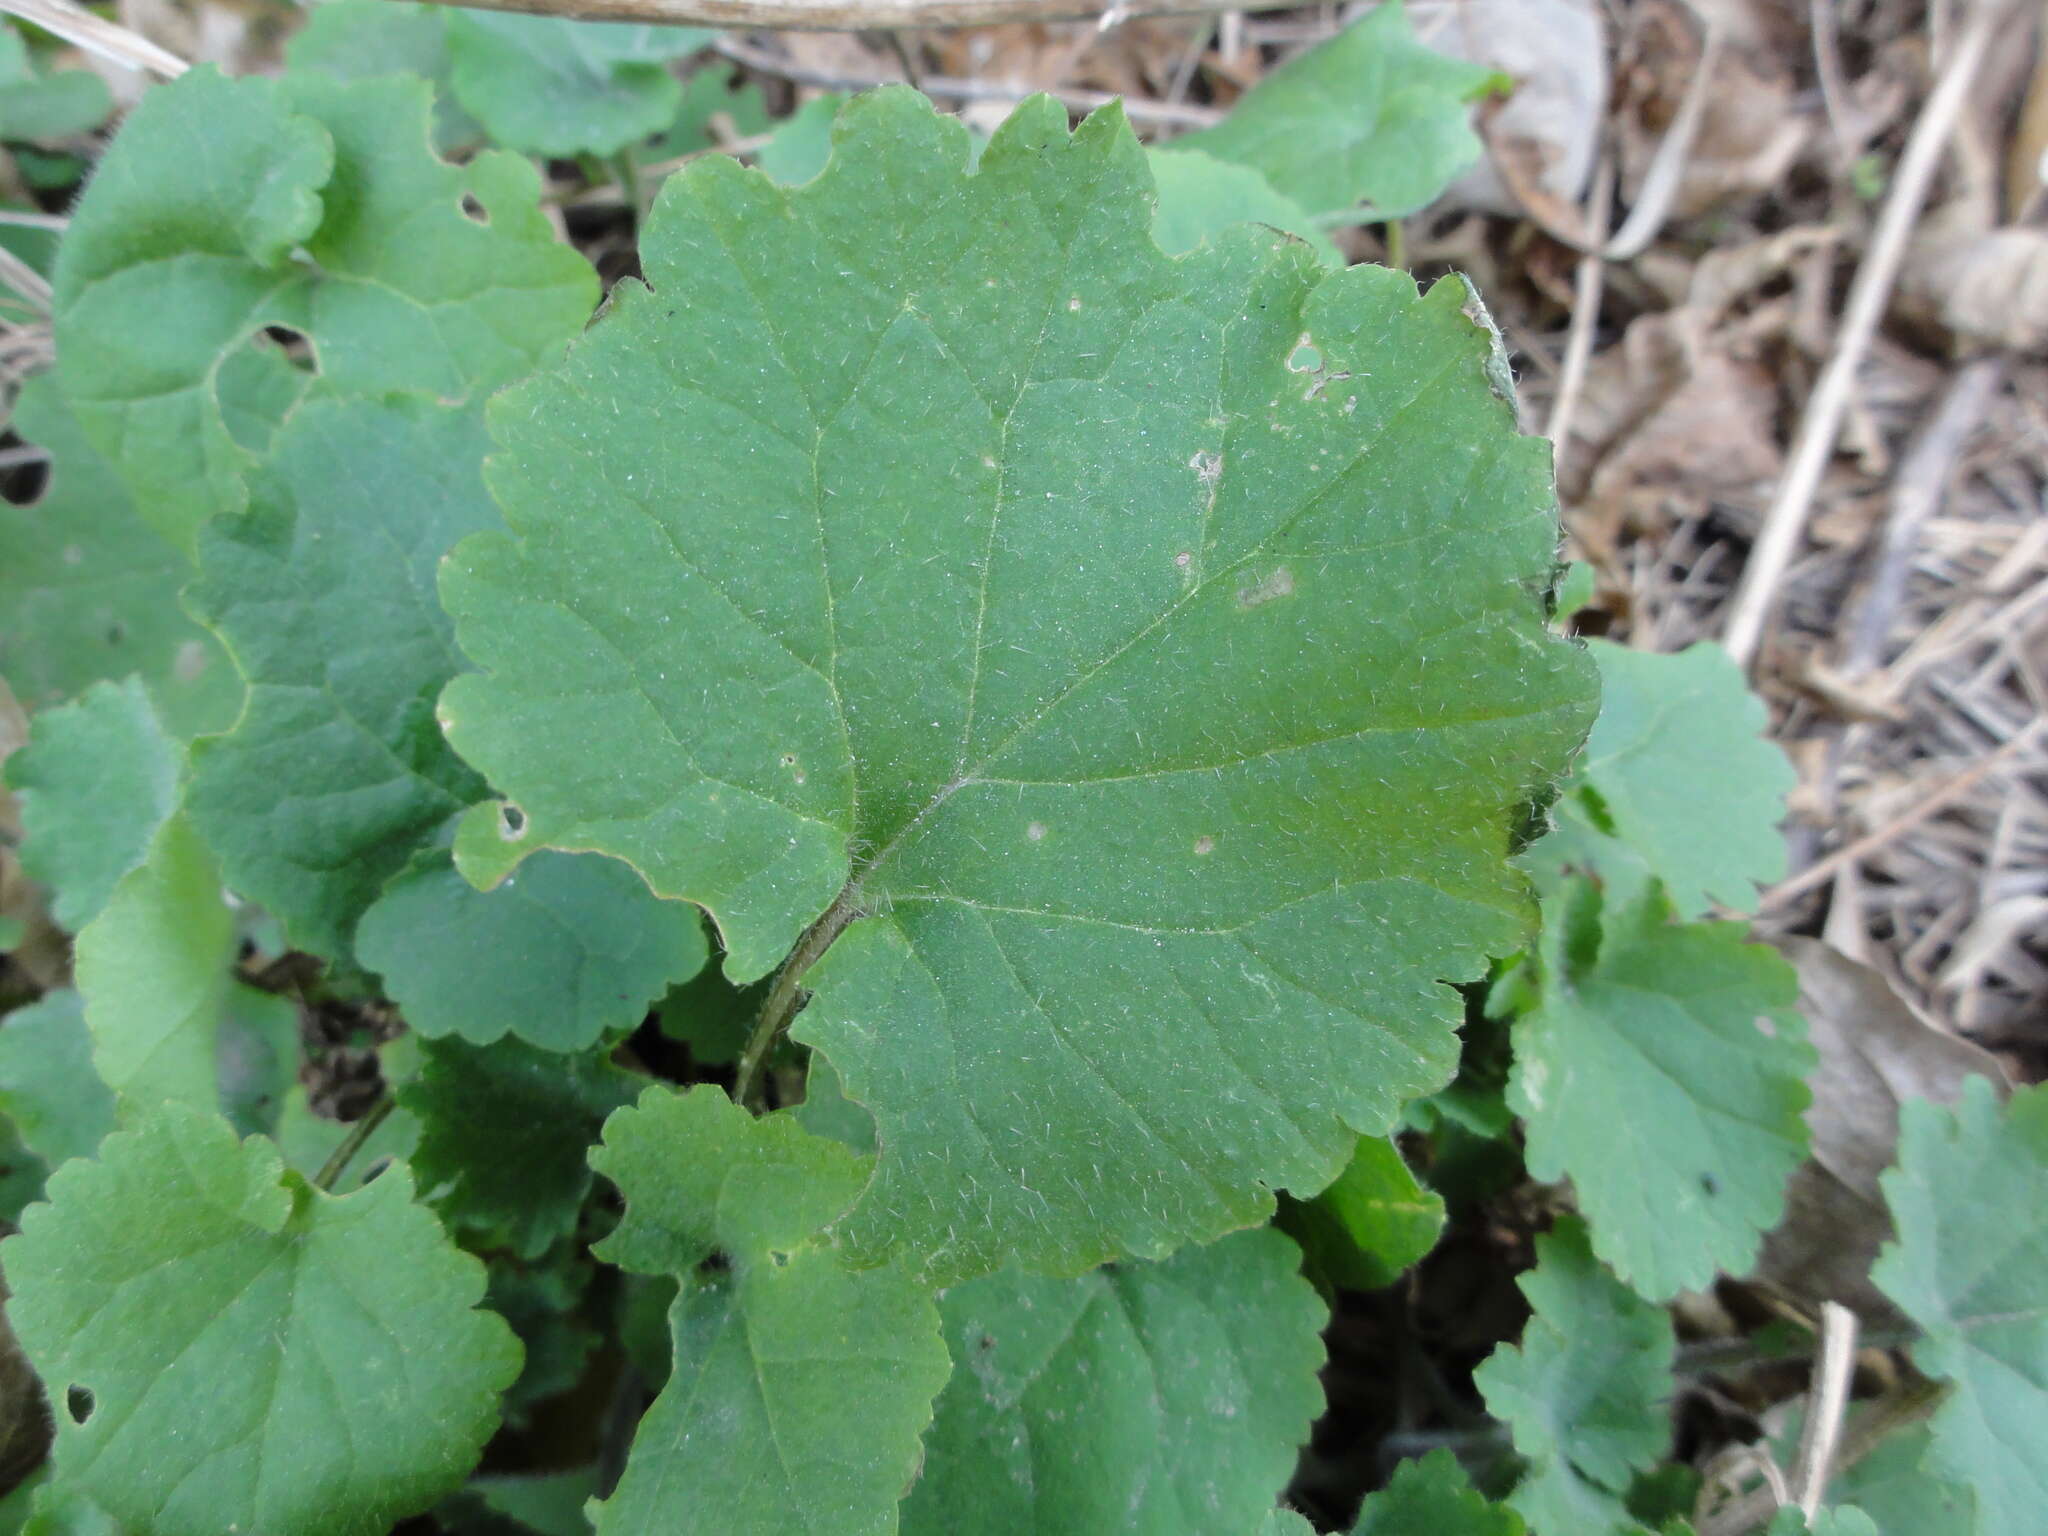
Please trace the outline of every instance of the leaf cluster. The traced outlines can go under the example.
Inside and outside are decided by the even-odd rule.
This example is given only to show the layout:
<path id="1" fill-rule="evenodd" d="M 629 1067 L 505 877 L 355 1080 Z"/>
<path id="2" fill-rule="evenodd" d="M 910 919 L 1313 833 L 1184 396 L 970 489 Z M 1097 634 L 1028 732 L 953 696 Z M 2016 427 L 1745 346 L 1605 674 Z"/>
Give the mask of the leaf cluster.
<path id="1" fill-rule="evenodd" d="M 6 767 L 27 877 L 71 964 L 0 1021 L 8 1319 L 50 1405 L 55 1445 L 16 1525 L 39 1532 L 372 1534 L 419 1515 L 444 1532 L 1283 1532 L 1340 1314 L 1427 1286 L 1443 1234 L 1495 1230 L 1510 1187 L 1554 1215 L 1520 1261 L 1528 1325 L 1439 1394 L 1509 1456 L 1417 1456 L 1334 1522 L 1374 1536 L 1685 1530 L 1693 1489 L 1671 1457 L 1675 1296 L 1749 1269 L 1807 1150 L 1808 1047 L 1791 969 L 1739 920 L 1783 865 L 1774 827 L 1790 777 L 1737 670 L 1713 647 L 1654 657 L 1563 632 L 1548 451 L 1519 433 L 1500 341 L 1468 282 L 1342 263 L 1332 228 L 1420 209 L 1477 154 L 1468 108 L 1503 81 L 1422 48 L 1392 2 L 1272 75 L 1214 130 L 1146 149 L 1113 107 L 1080 122 L 1035 97 L 983 142 L 907 88 L 814 102 L 774 127 L 758 88 L 676 68 L 710 33 L 341 0 L 316 9 L 275 80 L 196 71 L 147 92 L 104 151 L 51 266 L 59 364 L 23 390 L 15 422 L 52 460 L 40 501 L 0 509 L 0 664 L 33 722 Z M 1998 1424 L 2040 1416 L 2042 1233 L 2002 1219 L 2048 1162 L 2041 1094 L 1972 1092 L 1953 1111 L 1908 1107 L 1878 1283 L 1920 1332 L 1914 1363 L 1951 1388 L 1911 1455 L 1865 1466 L 1814 1530 L 1935 1503 L 1957 1532 L 2017 1531 L 2048 1489 Z M 610 287 L 554 231 L 534 156 L 612 166 L 642 274 Z M 0 33 L 0 139 L 76 136 L 107 113 Z M 756 169 L 704 150 L 733 125 L 764 140 Z"/>

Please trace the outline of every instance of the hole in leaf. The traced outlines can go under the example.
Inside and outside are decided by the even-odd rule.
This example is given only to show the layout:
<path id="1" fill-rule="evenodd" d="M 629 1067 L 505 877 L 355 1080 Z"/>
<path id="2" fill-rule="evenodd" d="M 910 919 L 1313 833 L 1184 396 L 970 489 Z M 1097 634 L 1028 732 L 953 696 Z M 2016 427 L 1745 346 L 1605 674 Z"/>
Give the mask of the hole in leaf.
<path id="1" fill-rule="evenodd" d="M 1324 366 L 1321 352 L 1305 335 L 1287 360 L 1286 367 L 1293 372 L 1311 372 L 1319 370 Z"/>
<path id="2" fill-rule="evenodd" d="M 87 1388 L 73 1384 L 66 1390 L 66 1408 L 73 1422 L 82 1426 L 91 1418 L 96 1406 L 94 1394 Z"/>
<path id="3" fill-rule="evenodd" d="M 465 217 L 476 223 L 486 225 L 490 223 L 489 211 L 472 195 L 465 193 L 460 202 L 460 210 Z"/>
<path id="4" fill-rule="evenodd" d="M 1718 1182 L 1710 1173 L 1702 1173 L 1699 1177 L 1699 1185 L 1703 1192 L 1710 1197 L 1718 1195 Z"/>
<path id="5" fill-rule="evenodd" d="M 714 1250 L 698 1265 L 698 1273 L 702 1276 L 716 1276 L 730 1273 L 732 1266 L 730 1257 L 723 1250 Z"/>
<path id="6" fill-rule="evenodd" d="M 790 1257 L 788 1253 L 771 1249 L 769 1255 L 771 1263 L 776 1267 L 786 1267 Z"/>
<path id="7" fill-rule="evenodd" d="M 527 824 L 525 815 L 519 807 L 508 802 L 499 807 L 499 834 L 504 841 L 516 841 L 523 836 Z"/>

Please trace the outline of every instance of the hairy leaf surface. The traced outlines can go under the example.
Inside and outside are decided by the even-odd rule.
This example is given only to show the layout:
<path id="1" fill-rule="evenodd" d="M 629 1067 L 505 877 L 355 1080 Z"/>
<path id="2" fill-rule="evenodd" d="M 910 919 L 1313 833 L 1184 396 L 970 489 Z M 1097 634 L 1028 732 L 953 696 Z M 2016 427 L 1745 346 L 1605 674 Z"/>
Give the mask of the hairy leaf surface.
<path id="1" fill-rule="evenodd" d="M 240 506 L 249 456 L 232 431 L 228 372 L 260 329 L 285 326 L 309 339 L 324 390 L 360 396 L 414 390 L 444 399 L 470 398 L 524 371 L 577 332 L 594 298 L 594 276 L 580 257 L 557 241 L 537 206 L 537 176 L 529 163 L 508 153 L 483 154 L 459 170 L 435 159 L 428 146 L 430 91 L 404 78 L 347 83 L 316 75 L 230 80 L 203 66 L 146 94 L 102 160 L 62 242 L 55 278 L 55 329 L 69 396 L 83 428 L 137 493 L 141 514 L 182 549 L 213 510 Z M 465 217 L 463 197 L 475 198 L 490 222 Z"/>
<path id="2" fill-rule="evenodd" d="M 516 832 L 457 841 L 457 861 L 484 884 L 539 847 L 608 851 L 717 918 L 736 981 L 763 975 L 825 914 L 802 959 L 856 918 L 813 970 L 797 1036 L 824 1052 L 881 1130 L 877 1178 L 838 1232 L 861 1263 L 906 1251 L 938 1279 L 991 1271 L 1010 1255 L 1071 1273 L 1114 1254 L 1155 1255 L 1259 1220 L 1277 1187 L 1317 1189 L 1411 1097 L 1450 1075 L 1459 980 L 1520 941 L 1530 908 L 1505 855 L 1518 810 L 1561 765 L 1591 716 L 1589 666 L 1545 629 L 1540 599 L 1556 537 L 1543 444 L 1519 437 L 1489 381 L 1490 341 L 1452 280 L 1423 296 L 1398 272 L 1324 272 L 1300 244 L 1245 228 L 1173 262 L 1151 242 L 1145 156 L 1113 110 L 1069 136 L 1062 109 L 1042 99 L 1019 109 L 969 175 L 965 131 L 908 92 L 881 91 L 847 108 L 828 169 L 794 191 L 722 160 L 699 163 L 667 185 L 642 245 L 651 291 L 627 283 L 568 363 L 498 398 L 490 476 L 513 533 L 466 540 L 445 569 L 442 594 L 481 673 L 457 678 L 442 698 L 449 739 L 517 804 Z"/>
<path id="3" fill-rule="evenodd" d="M 1926 1334 L 1913 1348 L 1914 1363 L 1931 1376 L 1954 1384 L 1934 1419 L 1926 1471 L 1973 1491 L 1979 1536 L 2030 1528 L 2048 1502 L 2048 1470 L 2040 1454 L 2039 1426 L 2048 1422 L 2048 1201 L 2048 1086 L 2017 1090 L 2001 1111 L 1991 1083 L 1972 1076 L 1953 1111 L 1919 1099 L 1902 1105 L 1899 1164 L 1881 1180 L 1899 1235 L 1873 1269 L 1873 1280 Z"/>
<path id="4" fill-rule="evenodd" d="M 373 1536 L 460 1482 L 497 1420 L 497 1395 L 518 1370 L 519 1347 L 499 1318 L 472 1309 L 483 1293 L 483 1266 L 455 1249 L 432 1216 L 411 1201 L 411 1179 L 401 1165 L 346 1199 L 314 1192 L 262 1138 L 239 1143 L 217 1115 L 168 1105 L 103 1143 L 98 1161 L 74 1161 L 50 1178 L 49 1203 L 25 1213 L 22 1234 L 0 1246 L 12 1287 L 11 1320 L 58 1404 L 57 1476 L 127 1526 L 165 1536 L 288 1531 L 308 1536 Z"/>
<path id="5" fill-rule="evenodd" d="M 1811 1097 L 1803 1079 L 1817 1061 L 1796 1011 L 1798 976 L 1776 951 L 1746 941 L 1747 928 L 1735 923 L 1676 923 L 1656 886 L 1626 906 L 1603 906 L 1599 888 L 1575 876 L 1560 895 L 1547 901 L 1539 999 L 1514 1025 L 1515 1061 L 1507 1100 L 1528 1127 L 1528 1169 L 1541 1180 L 1573 1179 L 1599 1255 L 1644 1296 L 1660 1299 L 1709 1284 L 1717 1272 L 1747 1273 L 1763 1237 L 1783 1213 L 1786 1183 L 1805 1156 L 1809 1138 L 1803 1115 Z"/>
<path id="6" fill-rule="evenodd" d="M 1532 1464 L 1509 1501 L 1536 1532 L 1599 1536 L 1615 1529 L 1638 1530 L 1621 1503 L 1633 1477 L 1663 1458 L 1670 1434 L 1665 1406 L 1673 1388 L 1671 1372 L 1675 1341 L 1666 1312 L 1637 1296 L 1604 1270 L 1588 1245 L 1584 1223 L 1569 1217 L 1536 1242 L 1538 1265 L 1518 1282 L 1534 1310 L 1519 1345 L 1498 1349 L 1474 1376 L 1490 1412 L 1510 1424 L 1516 1450 Z"/>
<path id="7" fill-rule="evenodd" d="M 896 1529 L 896 1504 L 918 1463 L 918 1442 L 949 1369 L 931 1293 L 894 1267 L 853 1271 L 818 1234 L 860 1192 L 867 1165 L 842 1145 L 808 1134 L 786 1113 L 756 1120 L 713 1087 L 683 1093 L 657 1087 L 611 1119 L 592 1161 L 625 1195 L 626 1216 L 596 1253 L 638 1273 L 677 1276 L 683 1284 L 670 1313 L 674 1364 L 666 1385 L 639 1425 L 623 1477 L 599 1516 L 603 1536 L 692 1527 L 740 1535 L 798 1530 L 841 1536 L 881 1536 Z"/>
<path id="8" fill-rule="evenodd" d="M 1282 1235 L 1268 1229 L 1239 1233 L 1156 1264 L 1134 1264 L 1066 1280 L 1028 1277 L 1012 1269 L 956 1287 L 941 1302 L 954 1370 L 926 1438 L 923 1471 L 902 1507 L 905 1536 L 1002 1536 L 1021 1531 L 1115 1531 L 1153 1536 L 1249 1530 L 1282 1490 L 1323 1399 L 1317 1383 L 1327 1311 L 1299 1273 L 1299 1254 Z"/>

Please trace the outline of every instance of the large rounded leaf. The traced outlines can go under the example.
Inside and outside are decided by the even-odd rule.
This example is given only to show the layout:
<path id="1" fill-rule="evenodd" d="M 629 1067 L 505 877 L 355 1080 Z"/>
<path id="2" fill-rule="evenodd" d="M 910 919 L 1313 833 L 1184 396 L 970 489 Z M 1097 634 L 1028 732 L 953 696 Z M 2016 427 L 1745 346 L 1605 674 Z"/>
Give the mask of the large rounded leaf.
<path id="1" fill-rule="evenodd" d="M 1522 942 L 1531 910 L 1506 854 L 1524 806 L 1561 767 L 1589 724 L 1595 689 L 1583 654 L 1543 626 L 1557 530 L 1544 445 L 1516 436 L 1486 327 L 1455 279 L 1421 296 L 1404 273 L 1323 270 L 1306 248 L 1270 230 L 1235 230 L 1176 262 L 1152 244 L 1146 158 L 1113 109 L 1069 135 L 1063 108 L 1042 99 L 1020 108 L 969 174 L 967 134 L 908 92 L 877 92 L 846 109 L 828 169 L 794 191 L 731 164 L 701 164 L 668 185 L 642 246 L 651 291 L 628 283 L 567 362 L 494 401 L 491 480 L 512 532 L 465 540 L 442 575 L 461 645 L 482 667 L 442 696 L 449 738 L 518 808 L 456 847 L 470 874 L 488 881 L 537 847 L 603 850 L 634 863 L 658 892 L 703 903 L 722 927 L 735 980 L 763 975 L 811 929 L 798 960 L 814 993 L 796 1033 L 828 1055 L 880 1131 L 876 1179 L 839 1230 L 858 1258 L 908 1251 L 941 1280 L 986 1271 L 1017 1252 L 1032 1266 L 1075 1271 L 1119 1252 L 1153 1257 L 1260 1219 L 1278 1186 L 1314 1191 L 1455 1062 L 1456 981 Z"/>

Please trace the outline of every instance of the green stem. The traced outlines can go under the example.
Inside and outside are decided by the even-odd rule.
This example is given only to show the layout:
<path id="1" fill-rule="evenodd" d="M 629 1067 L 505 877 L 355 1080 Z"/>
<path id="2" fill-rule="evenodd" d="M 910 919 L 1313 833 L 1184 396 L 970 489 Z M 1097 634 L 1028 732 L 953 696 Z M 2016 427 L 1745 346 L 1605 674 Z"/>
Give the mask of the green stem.
<path id="1" fill-rule="evenodd" d="M 1405 270 L 1407 264 L 1405 249 L 1405 231 L 1403 221 L 1397 219 L 1387 221 L 1385 225 L 1385 243 L 1389 267 Z"/>
<path id="2" fill-rule="evenodd" d="M 629 149 L 621 151 L 611 159 L 611 170 L 620 187 L 624 201 L 632 213 L 636 232 L 644 227 L 649 207 L 649 200 L 637 165 Z"/>
<path id="3" fill-rule="evenodd" d="M 365 1114 L 350 1126 L 347 1134 L 313 1179 L 314 1186 L 324 1192 L 331 1192 L 335 1183 L 364 1145 L 395 1108 L 395 1101 L 387 1090 Z"/>
<path id="4" fill-rule="evenodd" d="M 753 1106 L 762 1086 L 763 1071 L 770 1052 L 806 999 L 801 978 L 860 913 L 856 886 L 850 881 L 823 915 L 807 929 L 777 973 L 762 1006 L 741 1059 L 733 1098 L 744 1106 Z"/>

